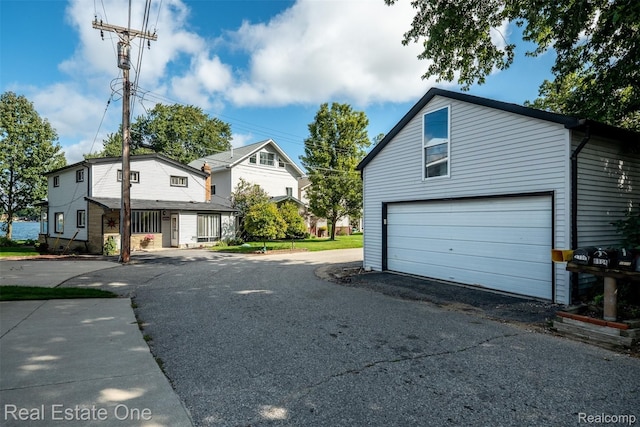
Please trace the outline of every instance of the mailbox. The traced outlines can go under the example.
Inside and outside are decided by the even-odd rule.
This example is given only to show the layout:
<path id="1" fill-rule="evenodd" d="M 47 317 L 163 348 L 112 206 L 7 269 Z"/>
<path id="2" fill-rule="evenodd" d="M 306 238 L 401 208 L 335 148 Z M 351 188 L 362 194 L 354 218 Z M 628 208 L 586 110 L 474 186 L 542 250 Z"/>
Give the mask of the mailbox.
<path id="1" fill-rule="evenodd" d="M 637 256 L 634 252 L 629 250 L 625 248 L 621 248 L 618 252 L 616 269 L 622 270 L 633 271 L 636 266 L 637 265 L 633 265 L 638 262 L 637 260 Z"/>
<path id="2" fill-rule="evenodd" d="M 592 264 L 594 267 L 609 268 L 614 268 L 617 264 L 617 251 L 614 249 L 604 249 L 598 248 L 593 254 L 592 260 Z"/>
<path id="3" fill-rule="evenodd" d="M 585 248 L 579 248 L 575 250 L 574 249 L 572 261 L 576 264 L 581 265 L 592 265 L 593 256 L 597 248 L 593 247 L 587 247 Z"/>

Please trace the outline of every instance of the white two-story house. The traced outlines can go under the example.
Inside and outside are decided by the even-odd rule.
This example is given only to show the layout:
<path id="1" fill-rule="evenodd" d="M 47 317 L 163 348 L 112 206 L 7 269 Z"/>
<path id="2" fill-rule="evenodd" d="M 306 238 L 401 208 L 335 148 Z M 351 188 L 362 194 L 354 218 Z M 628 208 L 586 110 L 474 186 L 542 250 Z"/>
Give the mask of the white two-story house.
<path id="1" fill-rule="evenodd" d="M 211 168 L 211 194 L 231 201 L 232 192 L 235 191 L 241 179 L 253 184 L 257 184 L 271 197 L 271 201 L 278 204 L 288 201 L 298 204 L 307 224 L 307 228 L 310 233 L 319 236 L 327 236 L 327 220 L 323 218 L 317 218 L 309 212 L 307 192 L 311 183 L 304 173 L 290 158 L 274 140 L 269 139 L 205 157 L 192 161 L 189 165 L 197 169 L 202 169 L 205 164 Z M 336 226 L 338 231 L 349 234 L 351 229 L 348 217 L 340 220 Z"/>
<path id="2" fill-rule="evenodd" d="M 149 249 L 165 247 L 195 247 L 213 243 L 235 235 L 235 219 L 234 210 L 227 199 L 210 195 L 210 172 L 188 166 L 159 154 L 149 154 L 130 157 L 131 205 L 131 250 Z M 48 183 L 48 199 L 43 208 L 41 238 L 52 249 L 82 250 L 91 253 L 100 253 L 107 239 L 114 238 L 120 247 L 120 221 L 122 170 L 121 158 L 110 157 L 89 159 L 47 173 Z"/>
<path id="3" fill-rule="evenodd" d="M 272 197 L 278 197 L 287 196 L 291 198 L 298 198 L 298 180 L 304 176 L 303 172 L 271 138 L 263 141 L 215 154 L 192 161 L 189 166 L 200 170 L 205 163 L 211 168 L 211 194 L 230 200 L 232 192 L 235 190 L 241 179 L 254 184 L 258 184 L 264 191 Z"/>

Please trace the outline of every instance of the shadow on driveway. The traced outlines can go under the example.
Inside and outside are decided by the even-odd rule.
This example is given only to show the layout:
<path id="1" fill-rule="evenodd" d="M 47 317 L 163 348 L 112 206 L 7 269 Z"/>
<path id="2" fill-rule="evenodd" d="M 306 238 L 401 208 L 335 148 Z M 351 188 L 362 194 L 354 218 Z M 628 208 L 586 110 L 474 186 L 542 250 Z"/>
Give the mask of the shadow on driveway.
<path id="1" fill-rule="evenodd" d="M 329 279 L 345 286 L 367 288 L 391 296 L 406 299 L 429 302 L 446 309 L 471 312 L 495 320 L 527 324 L 543 327 L 548 326 L 548 323 L 563 306 L 549 302 L 504 294 L 451 283 L 387 272 L 362 272 L 361 263 L 351 263 L 333 267 L 325 272 Z"/>

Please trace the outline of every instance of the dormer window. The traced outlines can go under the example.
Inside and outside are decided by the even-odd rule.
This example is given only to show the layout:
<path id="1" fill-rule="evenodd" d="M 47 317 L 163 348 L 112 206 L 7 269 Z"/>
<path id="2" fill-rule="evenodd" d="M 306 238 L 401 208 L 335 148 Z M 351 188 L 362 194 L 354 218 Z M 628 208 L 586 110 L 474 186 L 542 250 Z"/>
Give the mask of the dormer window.
<path id="1" fill-rule="evenodd" d="M 275 162 L 275 154 L 273 153 L 261 152 L 260 155 L 260 163 L 261 165 L 274 166 Z"/>
<path id="2" fill-rule="evenodd" d="M 279 168 L 283 168 L 285 167 L 285 163 L 284 158 L 283 160 L 280 156 L 278 159 L 278 166 Z"/>

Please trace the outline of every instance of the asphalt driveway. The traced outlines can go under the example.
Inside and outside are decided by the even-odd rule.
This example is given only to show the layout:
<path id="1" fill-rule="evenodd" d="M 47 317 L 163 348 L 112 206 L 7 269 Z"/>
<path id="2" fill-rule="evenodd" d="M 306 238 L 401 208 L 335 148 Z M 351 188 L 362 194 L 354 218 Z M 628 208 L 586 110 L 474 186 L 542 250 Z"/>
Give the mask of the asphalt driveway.
<path id="1" fill-rule="evenodd" d="M 242 426 L 273 425 L 312 426 L 423 426 L 427 425 L 512 426 L 548 426 L 589 425 L 587 421 L 608 415 L 608 420 L 637 422 L 640 412 L 640 359 L 634 358 L 540 332 L 539 328 L 496 321 L 471 311 L 446 309 L 424 299 L 410 300 L 359 286 L 343 286 L 317 277 L 315 272 L 332 264 L 354 261 L 362 257 L 359 250 L 273 255 L 223 255 L 198 250 L 138 257 L 128 266 L 97 271 L 68 280 L 64 286 L 90 286 L 113 290 L 134 297 L 138 318 L 146 323 L 144 333 L 151 337 L 150 347 L 198 426 Z"/>

